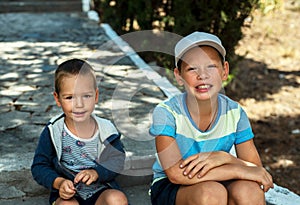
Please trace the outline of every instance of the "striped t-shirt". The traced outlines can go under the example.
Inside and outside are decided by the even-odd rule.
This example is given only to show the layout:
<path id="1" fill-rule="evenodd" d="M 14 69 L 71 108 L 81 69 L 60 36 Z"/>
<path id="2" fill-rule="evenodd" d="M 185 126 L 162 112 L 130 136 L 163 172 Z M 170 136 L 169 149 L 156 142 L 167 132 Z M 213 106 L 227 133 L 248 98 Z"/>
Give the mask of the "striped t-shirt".
<path id="1" fill-rule="evenodd" d="M 81 171 L 86 169 L 90 169 L 96 166 L 96 162 L 98 157 L 98 153 L 100 149 L 99 147 L 99 130 L 95 133 L 93 137 L 89 139 L 83 139 L 79 138 L 71 133 L 68 129 L 64 123 L 64 128 L 62 132 L 62 155 L 61 162 L 63 166 L 72 172 L 74 176 Z M 93 183 L 89 186 L 82 183 L 76 184 L 76 190 L 79 195 L 84 199 L 86 199 L 90 197 L 97 192 L 106 187 L 105 185 L 97 183 Z"/>
<path id="2" fill-rule="evenodd" d="M 247 115 L 238 103 L 221 94 L 218 95 L 218 111 L 216 119 L 210 129 L 206 131 L 201 131 L 194 122 L 191 117 L 186 104 L 186 93 L 183 93 L 158 104 L 153 113 L 153 122 L 150 128 L 150 134 L 154 136 L 158 136 L 160 135 L 174 137 L 184 160 L 187 157 L 201 152 L 222 151 L 229 152 L 233 145 L 242 143 L 251 139 L 254 137 Z M 154 179 L 161 178 L 166 176 L 159 162 L 158 156 L 153 166 L 154 175 Z"/>

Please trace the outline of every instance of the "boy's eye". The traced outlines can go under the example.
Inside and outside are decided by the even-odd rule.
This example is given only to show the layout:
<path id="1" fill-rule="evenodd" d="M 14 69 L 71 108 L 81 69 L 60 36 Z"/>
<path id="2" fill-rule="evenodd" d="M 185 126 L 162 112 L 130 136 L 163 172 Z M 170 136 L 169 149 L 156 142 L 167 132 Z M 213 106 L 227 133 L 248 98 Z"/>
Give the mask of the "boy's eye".
<path id="1" fill-rule="evenodd" d="M 191 71 L 197 70 L 195 69 L 197 68 L 190 67 L 186 70 Z"/>
<path id="2" fill-rule="evenodd" d="M 208 69 L 212 69 L 218 67 L 214 64 L 209 65 L 207 67 Z"/>
<path id="3" fill-rule="evenodd" d="M 67 100 L 70 100 L 74 97 L 70 96 L 68 96 L 64 98 Z"/>
<path id="4" fill-rule="evenodd" d="M 91 98 L 93 96 L 89 95 L 84 95 L 84 98 Z"/>

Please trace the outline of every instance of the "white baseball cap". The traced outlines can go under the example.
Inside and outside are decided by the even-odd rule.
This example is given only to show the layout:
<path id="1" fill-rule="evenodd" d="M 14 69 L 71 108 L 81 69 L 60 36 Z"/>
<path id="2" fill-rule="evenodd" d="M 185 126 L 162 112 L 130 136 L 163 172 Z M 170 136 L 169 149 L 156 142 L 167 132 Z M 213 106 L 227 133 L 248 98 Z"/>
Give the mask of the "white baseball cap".
<path id="1" fill-rule="evenodd" d="M 222 44 L 220 39 L 216 36 L 212 34 L 203 32 L 194 32 L 184 37 L 176 44 L 175 49 L 175 66 L 177 66 L 177 64 L 180 58 L 190 49 L 194 47 L 203 45 L 204 46 L 210 46 L 214 48 L 223 56 L 223 60 L 225 60 L 226 51 Z"/>

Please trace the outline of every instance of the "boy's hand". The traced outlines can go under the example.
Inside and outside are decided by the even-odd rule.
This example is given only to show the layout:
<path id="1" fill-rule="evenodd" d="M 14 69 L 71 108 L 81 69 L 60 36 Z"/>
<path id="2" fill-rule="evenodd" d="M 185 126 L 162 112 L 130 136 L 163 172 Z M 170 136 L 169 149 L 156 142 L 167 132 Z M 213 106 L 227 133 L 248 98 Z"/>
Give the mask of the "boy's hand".
<path id="1" fill-rule="evenodd" d="M 66 179 L 62 181 L 59 187 L 59 194 L 62 199 L 69 199 L 73 197 L 75 195 L 76 191 L 76 190 L 72 181 Z"/>
<path id="2" fill-rule="evenodd" d="M 86 169 L 88 170 L 84 170 L 80 172 L 75 176 L 74 183 L 76 184 L 80 182 L 82 182 L 86 184 L 86 185 L 90 185 L 90 184 L 98 179 L 98 177 L 99 177 L 97 172 L 95 171 L 97 170 L 91 169 Z"/>
<path id="3" fill-rule="evenodd" d="M 180 164 L 180 168 L 184 169 L 183 171 L 183 175 L 187 176 L 190 178 L 192 178 L 197 174 L 199 178 L 203 176 L 210 170 L 214 168 L 231 162 L 233 156 L 225 152 L 221 151 L 216 151 L 218 152 L 209 152 L 201 153 L 194 155 L 191 156 L 186 159 Z"/>
<path id="4" fill-rule="evenodd" d="M 238 177 L 242 179 L 255 181 L 259 184 L 264 192 L 267 192 L 269 189 L 274 187 L 273 182 L 272 176 L 262 167 L 239 166 L 241 167 L 241 171 L 237 172 L 241 175 Z"/>

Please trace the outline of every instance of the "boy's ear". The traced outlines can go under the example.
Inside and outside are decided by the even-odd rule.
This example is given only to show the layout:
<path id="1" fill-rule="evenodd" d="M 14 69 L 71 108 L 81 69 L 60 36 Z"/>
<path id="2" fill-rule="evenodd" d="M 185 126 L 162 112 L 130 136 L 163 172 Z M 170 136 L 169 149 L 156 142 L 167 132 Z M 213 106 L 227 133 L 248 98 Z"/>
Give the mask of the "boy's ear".
<path id="1" fill-rule="evenodd" d="M 222 78 L 223 81 L 227 80 L 229 73 L 229 64 L 227 60 L 226 62 L 225 60 L 224 65 L 223 71 Z"/>
<path id="2" fill-rule="evenodd" d="M 99 97 L 99 89 L 97 87 L 95 95 L 95 103 L 98 103 Z"/>
<path id="3" fill-rule="evenodd" d="M 185 85 L 184 84 L 184 81 L 181 76 L 180 73 L 179 69 L 177 67 L 175 68 L 174 69 L 174 75 L 178 84 L 181 86 Z"/>
<path id="4" fill-rule="evenodd" d="M 53 95 L 56 103 L 58 107 L 61 107 L 61 104 L 59 100 L 59 96 L 57 92 L 53 92 Z"/>

